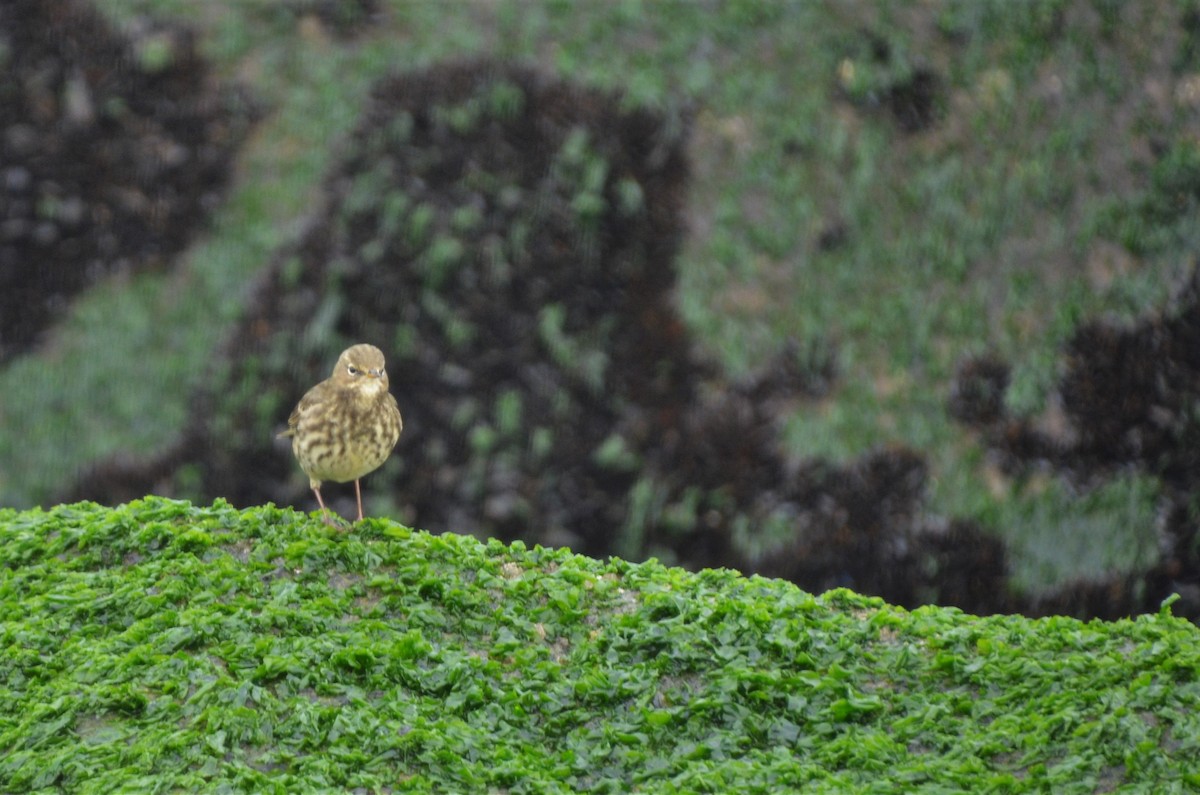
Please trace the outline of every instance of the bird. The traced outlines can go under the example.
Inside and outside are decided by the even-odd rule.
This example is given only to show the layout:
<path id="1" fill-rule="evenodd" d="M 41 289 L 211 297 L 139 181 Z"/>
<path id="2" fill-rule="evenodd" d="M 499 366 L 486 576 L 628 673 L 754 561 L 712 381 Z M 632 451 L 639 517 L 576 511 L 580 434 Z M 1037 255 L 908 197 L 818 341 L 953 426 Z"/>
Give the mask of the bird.
<path id="1" fill-rule="evenodd" d="M 286 429 L 277 436 L 291 438 L 293 452 L 302 470 L 309 477 L 309 484 L 327 521 L 329 512 L 323 501 L 320 488 L 324 481 L 343 483 L 354 480 L 359 522 L 363 519 L 360 479 L 381 466 L 393 451 L 404 425 L 397 403 L 390 390 L 383 352 L 372 344 L 361 343 L 349 347 L 340 354 L 330 377 L 314 386 L 304 394 L 289 417 Z"/>

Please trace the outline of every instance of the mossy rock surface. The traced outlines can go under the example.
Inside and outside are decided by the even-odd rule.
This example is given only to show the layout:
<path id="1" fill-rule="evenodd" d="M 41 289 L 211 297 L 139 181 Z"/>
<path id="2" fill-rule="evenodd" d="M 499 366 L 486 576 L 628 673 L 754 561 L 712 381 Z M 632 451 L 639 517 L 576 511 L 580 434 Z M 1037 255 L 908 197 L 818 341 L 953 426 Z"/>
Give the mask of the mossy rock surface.
<path id="1" fill-rule="evenodd" d="M 149 498 L 111 509 L 85 503 L 25 512 L 0 511 L 0 791 L 45 792 L 633 792 L 1188 792 L 1200 787 L 1200 632 L 1165 609 L 1130 621 L 1085 623 L 1067 618 L 977 617 L 946 607 L 909 611 L 841 589 L 817 597 L 784 582 L 715 569 L 692 573 L 651 562 L 600 561 L 559 550 L 421 532 L 376 519 L 339 531 L 306 514 L 270 506 L 246 510 Z"/>

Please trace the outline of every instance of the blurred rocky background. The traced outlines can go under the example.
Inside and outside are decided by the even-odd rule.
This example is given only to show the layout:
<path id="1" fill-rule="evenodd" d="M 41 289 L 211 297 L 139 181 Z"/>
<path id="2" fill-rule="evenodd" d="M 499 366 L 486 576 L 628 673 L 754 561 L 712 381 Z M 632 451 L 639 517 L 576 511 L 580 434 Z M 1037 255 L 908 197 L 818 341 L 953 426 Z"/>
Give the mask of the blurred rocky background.
<path id="1" fill-rule="evenodd" d="M 229 182 L 233 156 L 251 121 L 251 108 L 235 91 L 221 90 L 198 52 L 192 30 L 148 18 L 122 34 L 114 31 L 103 16 L 89 5 L 65 0 L 12 0 L 0 5 L 0 211 L 0 363 L 28 349 L 63 312 L 73 295 L 99 281 L 146 268 L 166 268 L 201 228 Z"/>
<path id="2" fill-rule="evenodd" d="M 1113 617 L 1152 610 L 1176 593 L 1175 613 L 1200 617 L 1200 542 L 1197 537 L 1200 280 L 1195 269 L 1200 191 L 1200 11 L 1187 3 L 1041 2 L 1013 11 L 1006 3 L 666 3 L 330 3 L 14 2 L 0 5 L 0 502 L 18 507 L 81 499 L 115 503 L 149 494 L 316 507 L 287 446 L 274 438 L 295 401 L 352 341 L 383 347 L 406 427 L 395 456 L 364 482 L 369 511 L 429 529 L 786 577 L 815 592 L 842 585 L 910 606 L 937 601 L 970 610 Z M 344 514 L 352 491 L 334 486 L 326 494 Z"/>

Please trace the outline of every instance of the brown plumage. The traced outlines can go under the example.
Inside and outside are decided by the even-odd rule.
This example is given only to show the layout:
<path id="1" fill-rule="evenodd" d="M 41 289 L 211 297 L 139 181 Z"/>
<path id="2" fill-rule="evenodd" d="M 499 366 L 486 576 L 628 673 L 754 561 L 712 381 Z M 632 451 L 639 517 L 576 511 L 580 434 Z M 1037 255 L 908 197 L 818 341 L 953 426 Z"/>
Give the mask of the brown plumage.
<path id="1" fill-rule="evenodd" d="M 310 389 L 301 399 L 288 420 L 288 428 L 278 435 L 291 437 L 293 451 L 313 490 L 322 511 L 326 511 L 320 490 L 323 481 L 346 482 L 354 480 L 359 520 L 364 518 L 359 479 L 382 465 L 396 444 L 402 429 L 402 420 L 395 398 L 389 393 L 389 383 L 382 352 L 371 344 L 357 344 L 345 350 L 339 357 L 330 377 Z"/>

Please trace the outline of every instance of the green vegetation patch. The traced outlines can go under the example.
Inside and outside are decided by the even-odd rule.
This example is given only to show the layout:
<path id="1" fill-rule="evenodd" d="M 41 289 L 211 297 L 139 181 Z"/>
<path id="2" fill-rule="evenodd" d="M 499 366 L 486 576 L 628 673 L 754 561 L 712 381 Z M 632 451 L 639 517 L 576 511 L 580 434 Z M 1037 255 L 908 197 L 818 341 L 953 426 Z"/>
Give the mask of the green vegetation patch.
<path id="1" fill-rule="evenodd" d="M 585 558 L 568 552 L 420 532 L 374 519 L 342 532 L 303 514 L 270 506 L 245 510 L 149 498 L 113 510 L 85 503 L 29 512 L 0 511 L 0 791 L 292 793 L 333 789 L 361 792 L 711 792 L 784 790 L 878 792 L 1185 792 L 1200 786 L 1200 631 L 1163 611 L 1114 623 L 1002 616 L 979 618 L 946 608 L 901 609 L 841 589 L 816 597 L 778 580 Z"/>

